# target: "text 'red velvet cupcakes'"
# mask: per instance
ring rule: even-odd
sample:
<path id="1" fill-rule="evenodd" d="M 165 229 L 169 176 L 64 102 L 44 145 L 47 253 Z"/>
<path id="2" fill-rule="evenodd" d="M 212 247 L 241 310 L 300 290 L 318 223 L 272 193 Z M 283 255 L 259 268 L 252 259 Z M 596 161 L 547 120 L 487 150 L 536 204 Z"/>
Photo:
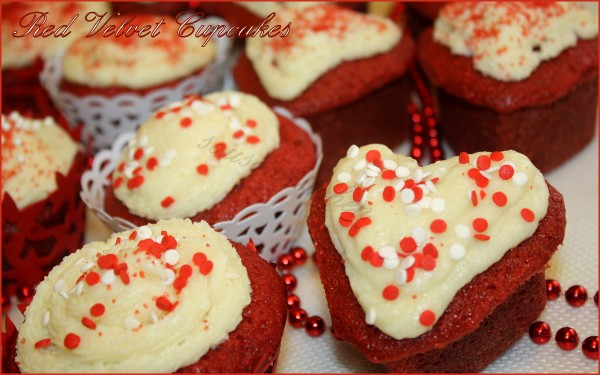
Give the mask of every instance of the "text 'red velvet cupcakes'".
<path id="1" fill-rule="evenodd" d="M 285 24 L 291 21 L 294 29 L 284 38 L 247 38 L 245 51 L 234 68 L 234 77 L 241 91 L 252 93 L 268 104 L 286 107 L 295 115 L 306 118 L 317 132 L 323 137 L 325 158 L 317 182 L 324 181 L 337 161 L 351 144 L 377 142 L 397 146 L 407 135 L 407 116 L 405 111 L 408 98 L 407 82 L 405 73 L 414 53 L 413 41 L 390 20 L 331 5 L 306 8 L 302 11 L 287 9 L 278 13 L 274 22 Z"/>
<path id="2" fill-rule="evenodd" d="M 193 223 L 189 220 L 173 219 L 112 235 L 106 242 L 90 243 L 64 259 L 38 287 L 34 299 L 25 312 L 25 320 L 20 328 L 11 363 L 22 372 L 73 372 L 162 373 L 184 372 L 238 373 L 265 372 L 271 368 L 277 357 L 286 317 L 285 286 L 275 270 L 252 251 L 227 239 L 204 223 Z"/>
<path id="3" fill-rule="evenodd" d="M 334 169 L 330 184 L 315 193 L 308 224 L 316 250 L 317 263 L 332 318 L 332 329 L 338 337 L 355 345 L 370 361 L 382 364 L 393 373 L 432 372 L 478 372 L 500 355 L 525 333 L 545 307 L 546 300 L 544 271 L 552 255 L 563 240 L 566 221 L 564 204 L 560 193 L 546 183 L 541 173 L 525 156 L 513 151 L 466 154 L 420 168 L 414 159 L 395 154 L 382 144 L 359 147 L 353 146 Z"/>
<path id="4" fill-rule="evenodd" d="M 484 149 L 513 149 L 527 155 L 539 169 L 547 171 L 558 166 L 581 150 L 593 137 L 597 113 L 598 20 L 580 5 L 569 3 L 453 3 L 443 8 L 433 30 L 426 31 L 419 40 L 419 61 L 428 78 L 440 89 L 440 109 L 444 135 L 454 149 L 471 152 Z"/>
<path id="5" fill-rule="evenodd" d="M 274 254 L 291 246 L 302 224 L 306 204 L 311 194 L 321 149 L 307 124 L 301 126 L 292 119 L 270 109 L 263 103 L 251 95 L 234 92 L 220 92 L 201 97 L 191 97 L 163 108 L 141 125 L 137 132 L 118 140 L 120 144 L 96 159 L 88 180 L 84 177 L 84 193 L 89 181 L 102 184 L 90 189 L 90 202 L 85 201 L 100 213 L 110 215 L 109 225 L 117 229 L 123 219 L 136 225 L 174 217 L 206 221 L 232 239 L 245 243 L 252 239 L 256 245 L 271 250 L 261 254 L 271 260 L 276 259 Z M 101 201 L 93 203 L 95 188 L 102 189 L 105 193 Z"/>
<path id="6" fill-rule="evenodd" d="M 52 56 L 72 42 L 89 31 L 86 23 L 83 19 L 88 12 L 93 11 L 101 14 L 110 11 L 110 4 L 103 2 L 11 2 L 2 4 L 2 113 L 9 113 L 16 110 L 22 113 L 28 112 L 34 115 L 43 117 L 52 113 L 51 101 L 41 86 L 38 78 L 43 66 L 43 59 Z M 68 36 L 52 37 L 33 36 L 35 29 L 24 35 L 29 29 L 34 16 L 31 12 L 48 12 L 46 25 L 53 25 L 57 27 L 70 24 L 73 18 L 78 17 L 68 28 Z M 43 26 L 38 33 L 44 30 Z"/>
<path id="7" fill-rule="evenodd" d="M 31 288 L 41 281 L 54 265 L 58 264 L 62 258 L 82 245 L 85 223 L 85 207 L 79 196 L 81 176 L 85 167 L 85 158 L 67 132 L 58 126 L 52 118 L 38 119 L 31 119 L 14 112 L 2 118 L 2 282 L 3 292 L 13 296 L 18 288 Z"/>

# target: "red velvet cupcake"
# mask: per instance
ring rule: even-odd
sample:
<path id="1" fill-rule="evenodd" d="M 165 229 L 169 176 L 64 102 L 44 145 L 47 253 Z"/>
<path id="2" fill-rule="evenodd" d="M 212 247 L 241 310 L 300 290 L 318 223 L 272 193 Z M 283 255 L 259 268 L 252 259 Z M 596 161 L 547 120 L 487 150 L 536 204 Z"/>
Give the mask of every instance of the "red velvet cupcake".
<path id="1" fill-rule="evenodd" d="M 544 309 L 546 300 L 544 271 L 552 255 L 563 240 L 566 222 L 564 202 L 560 193 L 546 183 L 541 173 L 524 155 L 511 151 L 462 155 L 421 168 L 412 158 L 394 154 L 384 145 L 371 145 L 360 148 L 353 146 L 335 168 L 330 184 L 315 193 L 308 222 L 309 230 L 316 249 L 316 259 L 332 319 L 332 329 L 338 337 L 353 344 L 372 362 L 382 364 L 392 373 L 439 372 L 479 372 L 518 340 Z"/>
<path id="2" fill-rule="evenodd" d="M 286 10 L 279 12 L 274 22 L 285 24 L 291 20 L 294 30 L 284 38 L 251 38 L 246 41 L 246 49 L 234 68 L 234 76 L 240 90 L 256 95 L 268 104 L 286 107 L 295 115 L 305 117 L 323 138 L 325 146 L 325 158 L 317 181 L 323 182 L 337 161 L 351 144 L 377 142 L 397 146 L 407 135 L 407 118 L 405 110 L 408 99 L 407 83 L 405 73 L 414 53 L 413 41 L 389 20 L 330 5 L 307 8 L 303 11 Z"/>
<path id="3" fill-rule="evenodd" d="M 28 119 L 15 112 L 2 117 L 2 280 L 3 294 L 14 295 L 18 288 L 31 288 L 41 281 L 47 273 L 67 255 L 82 244 L 85 224 L 85 206 L 79 197 L 81 176 L 86 165 L 84 156 L 69 134 L 57 125 L 51 118 L 39 119 Z"/>
<path id="4" fill-rule="evenodd" d="M 205 223 L 193 223 L 189 220 L 173 219 L 115 234 L 105 242 L 90 243 L 63 260 L 38 287 L 33 301 L 27 308 L 16 342 L 11 343 L 11 364 L 23 372 L 75 372 L 159 373 L 163 372 L 264 373 L 271 369 L 276 360 L 286 318 L 285 287 L 277 272 L 255 253 L 217 233 Z"/>
<path id="5" fill-rule="evenodd" d="M 428 78 L 438 87 L 442 129 L 446 138 L 454 149 L 471 152 L 483 149 L 513 149 L 527 155 L 537 167 L 544 171 L 551 170 L 573 156 L 591 140 L 595 130 L 597 106 L 598 32 L 597 19 L 580 5 L 569 3 L 453 3 L 443 8 L 434 29 L 423 33 L 419 45 L 419 61 Z"/>

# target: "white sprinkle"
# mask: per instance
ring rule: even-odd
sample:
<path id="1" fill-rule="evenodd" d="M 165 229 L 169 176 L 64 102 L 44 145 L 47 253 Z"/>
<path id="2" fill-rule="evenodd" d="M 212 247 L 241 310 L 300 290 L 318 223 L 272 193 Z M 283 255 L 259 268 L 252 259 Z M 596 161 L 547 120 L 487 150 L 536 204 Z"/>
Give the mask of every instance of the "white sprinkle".
<path id="1" fill-rule="evenodd" d="M 79 282 L 76 286 L 76 295 L 79 296 L 82 294 L 83 289 L 84 285 L 83 282 Z"/>
<path id="2" fill-rule="evenodd" d="M 423 196 L 424 196 L 428 195 L 430 191 L 429 190 L 427 186 L 425 185 L 427 184 L 420 184 L 419 187 L 421 190 L 423 194 Z"/>
<path id="3" fill-rule="evenodd" d="M 101 277 L 101 282 L 106 285 L 110 285 L 116 281 L 116 276 L 114 272 L 115 271 L 111 269 L 104 272 Z"/>
<path id="4" fill-rule="evenodd" d="M 455 260 L 459 260 L 463 258 L 465 255 L 466 251 L 464 247 L 462 245 L 458 244 L 453 244 L 450 249 L 450 257 Z"/>
<path id="5" fill-rule="evenodd" d="M 488 173 L 485 171 L 480 171 L 480 174 L 487 179 L 490 180 L 492 179 L 492 175 Z"/>
<path id="6" fill-rule="evenodd" d="M 44 123 L 44 125 L 49 126 L 53 125 L 54 121 L 53 121 L 52 117 L 48 116 L 46 116 L 43 121 Z"/>
<path id="7" fill-rule="evenodd" d="M 23 155 L 18 155 L 17 158 L 17 162 L 21 164 L 25 161 L 25 157 L 24 159 Z"/>
<path id="8" fill-rule="evenodd" d="M 237 273 L 229 272 L 227 273 L 226 273 L 224 277 L 226 278 L 224 279 L 230 279 L 228 280 L 234 279 L 238 279 L 239 277 L 239 275 Z"/>
<path id="9" fill-rule="evenodd" d="M 239 106 L 241 101 L 241 99 L 239 95 L 231 95 L 229 99 L 229 102 L 230 106 L 235 108 Z"/>
<path id="10" fill-rule="evenodd" d="M 400 267 L 403 269 L 408 269 L 412 267 L 415 264 L 416 260 L 414 257 L 409 255 L 401 262 Z"/>
<path id="11" fill-rule="evenodd" d="M 445 200 L 442 198 L 434 198 L 431 203 L 431 210 L 436 213 L 440 213 L 444 211 L 446 207 Z"/>
<path id="12" fill-rule="evenodd" d="M 139 321 L 133 318 L 127 318 L 124 320 L 124 324 L 125 328 L 129 329 L 133 329 L 131 330 L 138 328 L 141 324 Z"/>
<path id="13" fill-rule="evenodd" d="M 22 141 L 20 138 L 14 138 L 13 141 L 14 146 L 15 146 L 19 147 L 18 146 L 22 145 L 23 142 Z"/>
<path id="14" fill-rule="evenodd" d="M 501 168 L 498 166 L 493 166 L 495 167 L 491 167 L 485 172 L 492 173 L 493 173 L 499 170 Z"/>
<path id="15" fill-rule="evenodd" d="M 365 159 L 360 159 L 360 160 L 356 162 L 353 166 L 353 168 L 356 172 L 357 171 L 361 170 L 366 167 L 367 163 Z"/>
<path id="16" fill-rule="evenodd" d="M 467 198 L 470 202 L 471 199 L 473 190 L 471 189 L 467 189 Z"/>
<path id="17" fill-rule="evenodd" d="M 395 171 L 396 176 L 402 178 L 409 176 L 410 172 L 410 171 L 407 167 L 401 166 L 399 166 Z"/>
<path id="18" fill-rule="evenodd" d="M 405 213 L 409 216 L 413 217 L 418 216 L 421 212 L 421 207 L 417 204 L 410 204 L 405 207 Z"/>
<path id="19" fill-rule="evenodd" d="M 429 197 L 425 196 L 417 203 L 421 208 L 425 209 L 429 209 L 431 206 L 432 199 Z"/>
<path id="20" fill-rule="evenodd" d="M 162 279 L 162 280 L 165 285 L 169 285 L 173 283 L 175 279 L 175 274 L 173 270 L 167 268 L 166 270 L 165 268 L 166 277 Z"/>
<path id="21" fill-rule="evenodd" d="M 398 165 L 397 164 L 394 160 L 389 159 L 385 159 L 383 162 L 383 166 L 387 169 L 390 170 L 394 170 L 396 169 Z"/>
<path id="22" fill-rule="evenodd" d="M 403 188 L 405 184 L 404 180 L 403 180 L 399 179 L 401 180 L 396 181 L 393 186 L 395 191 L 397 192 L 403 189 Z"/>
<path id="23" fill-rule="evenodd" d="M 178 251 L 174 249 L 169 249 L 164 253 L 163 258 L 164 256 L 164 261 L 166 264 L 173 265 L 177 264 L 179 261 L 180 255 Z"/>
<path id="24" fill-rule="evenodd" d="M 375 182 L 375 178 L 373 177 L 367 177 L 363 182 L 361 185 L 364 187 L 367 187 L 371 185 Z"/>
<path id="25" fill-rule="evenodd" d="M 57 281 L 54 286 L 54 290 L 55 292 L 59 292 L 63 290 L 65 290 L 64 289 L 66 285 L 66 281 L 63 279 L 61 279 Z"/>
<path id="26" fill-rule="evenodd" d="M 364 173 L 365 173 L 365 175 L 372 178 L 374 177 L 378 177 L 380 173 L 374 170 L 370 169 L 367 166 L 367 168 Z"/>
<path id="27" fill-rule="evenodd" d="M 392 270 L 398 268 L 400 261 L 398 258 L 391 258 L 387 259 L 384 259 L 383 266 L 385 269 Z"/>
<path id="28" fill-rule="evenodd" d="M 130 149 L 129 147 L 128 157 L 129 159 L 133 159 L 135 154 L 134 144 L 135 140 L 133 138 L 130 143 Z"/>
<path id="29" fill-rule="evenodd" d="M 362 206 L 366 206 L 368 202 L 368 196 L 369 192 L 368 191 L 364 191 L 362 196 L 361 199 L 360 203 Z"/>
<path id="30" fill-rule="evenodd" d="M 420 169 L 416 169 L 413 173 L 413 179 L 415 183 L 418 183 L 422 181 L 423 177 L 423 171 Z"/>
<path id="31" fill-rule="evenodd" d="M 389 246 L 385 246 L 381 248 L 380 248 L 378 252 L 381 257 L 385 259 L 391 258 L 389 259 L 396 258 L 397 260 L 398 256 L 396 250 L 395 251 L 394 247 Z"/>
<path id="32" fill-rule="evenodd" d="M 89 270 L 94 267 L 94 263 L 88 262 L 87 261 L 80 269 L 80 271 L 83 273 L 87 272 Z"/>
<path id="33" fill-rule="evenodd" d="M 423 180 L 424 179 L 428 177 L 433 173 L 431 172 L 424 172 L 422 176 Z"/>
<path id="34" fill-rule="evenodd" d="M 36 130 L 40 129 L 40 124 L 38 122 L 34 122 L 32 126 L 33 129 Z"/>
<path id="35" fill-rule="evenodd" d="M 413 202 L 415 198 L 415 194 L 413 190 L 411 189 L 405 189 L 400 192 L 400 197 L 402 202 L 406 204 L 412 203 Z"/>
<path id="36" fill-rule="evenodd" d="M 428 180 L 424 183 L 431 192 L 436 192 L 437 190 L 434 183 L 430 180 Z"/>
<path id="37" fill-rule="evenodd" d="M 79 283 L 77 284 L 70 289 L 72 290 L 69 290 L 68 294 L 71 295 L 75 293 L 76 291 L 77 286 L 79 285 Z"/>
<path id="38" fill-rule="evenodd" d="M 229 124 L 229 126 L 232 131 L 236 131 L 242 128 L 242 126 L 240 122 L 237 117 L 233 117 L 233 115 L 230 119 Z"/>
<path id="39" fill-rule="evenodd" d="M 369 325 L 374 325 L 376 320 L 376 313 L 374 309 L 373 308 L 369 308 L 367 313 L 366 316 L 365 322 Z"/>
<path id="40" fill-rule="evenodd" d="M 470 236 L 471 232 L 469 228 L 465 225 L 461 224 L 459 224 L 455 226 L 455 234 L 456 234 L 458 238 L 467 238 Z"/>
<path id="41" fill-rule="evenodd" d="M 154 148 L 153 146 L 149 146 L 144 148 L 144 153 L 145 155 L 149 155 L 153 153 L 154 152 Z"/>
<path id="42" fill-rule="evenodd" d="M 152 321 L 154 324 L 158 323 L 159 320 L 158 319 L 155 313 L 151 312 L 150 314 Z"/>
<path id="43" fill-rule="evenodd" d="M 359 147 L 355 145 L 351 145 L 348 149 L 347 152 L 346 157 L 351 159 L 356 157 L 359 153 Z"/>
<path id="44" fill-rule="evenodd" d="M 140 135 L 138 143 L 140 147 L 142 147 L 146 146 L 148 143 L 148 136 L 146 135 Z"/>
<path id="45" fill-rule="evenodd" d="M 68 294 L 64 291 L 60 291 L 59 294 L 66 300 L 68 300 L 69 296 L 68 298 Z"/>
<path id="46" fill-rule="evenodd" d="M 428 232 L 422 227 L 417 227 L 415 228 L 414 228 L 411 234 L 414 239 L 417 243 L 418 244 L 422 244 L 426 241 L 428 236 Z"/>
<path id="47" fill-rule="evenodd" d="M 379 174 L 381 173 L 381 169 L 377 166 L 373 164 L 369 163 L 367 166 L 367 170 L 371 170 L 377 172 Z"/>
<path id="48" fill-rule="evenodd" d="M 402 269 L 398 269 L 396 275 L 396 282 L 401 285 L 406 283 L 408 275 L 406 270 L 401 268 Z"/>
<path id="49" fill-rule="evenodd" d="M 50 311 L 47 310 L 44 314 L 43 316 L 42 323 L 43 326 L 47 326 L 49 324 L 50 318 Z"/>
<path id="50" fill-rule="evenodd" d="M 514 169 L 516 169 L 516 166 L 514 162 L 510 161 L 506 161 L 502 163 L 501 166 L 508 165 L 512 167 Z"/>
<path id="51" fill-rule="evenodd" d="M 75 262 L 74 266 L 77 266 L 84 262 L 84 258 L 79 258 L 81 259 L 78 259 L 76 263 Z"/>
<path id="52" fill-rule="evenodd" d="M 338 181 L 343 182 L 341 183 L 346 183 L 351 181 L 351 176 L 350 174 L 346 172 L 341 172 L 343 173 L 339 173 L 337 176 Z"/>
<path id="53" fill-rule="evenodd" d="M 360 176 L 355 179 L 356 184 L 362 184 L 367 177 L 365 174 L 361 174 Z"/>
<path id="54" fill-rule="evenodd" d="M 140 240 L 147 239 L 149 239 L 152 235 L 152 230 L 147 226 L 142 226 L 137 229 L 137 235 Z"/>
<path id="55" fill-rule="evenodd" d="M 528 180 L 528 176 L 521 172 L 518 172 L 517 174 L 516 172 L 512 178 L 513 183 L 518 186 L 522 186 L 526 184 Z"/>

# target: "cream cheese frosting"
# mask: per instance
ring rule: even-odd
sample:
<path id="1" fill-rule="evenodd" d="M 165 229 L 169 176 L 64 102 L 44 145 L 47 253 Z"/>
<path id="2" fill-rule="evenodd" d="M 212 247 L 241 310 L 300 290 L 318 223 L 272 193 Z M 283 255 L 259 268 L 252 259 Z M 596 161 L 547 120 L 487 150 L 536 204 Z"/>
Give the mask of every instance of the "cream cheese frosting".
<path id="1" fill-rule="evenodd" d="M 23 68 L 29 66 L 38 58 L 44 58 L 52 56 L 89 31 L 89 25 L 84 19 L 86 14 L 92 11 L 102 14 L 111 10 L 108 2 L 14 2 L 2 4 L 2 69 L 15 68 Z M 70 34 L 65 37 L 34 37 L 30 34 L 24 37 L 14 37 L 12 32 L 22 33 L 28 29 L 19 26 L 21 19 L 30 12 L 48 12 L 46 25 L 52 25 L 59 26 L 68 24 L 74 16 L 79 15 L 69 28 Z M 31 16 L 22 21 L 27 25 L 31 20 Z"/>
<path id="2" fill-rule="evenodd" d="M 276 13 L 280 11 L 285 8 L 289 8 L 301 10 L 302 9 L 313 6 L 318 5 L 328 4 L 328 2 L 312 1 L 300 1 L 278 2 L 279 1 L 271 2 L 253 1 L 251 2 L 237 2 L 236 4 L 250 11 L 256 15 L 260 17 L 265 17 L 274 12 Z"/>
<path id="3" fill-rule="evenodd" d="M 392 21 L 385 18 L 361 13 L 348 9 L 331 5 L 309 7 L 301 10 L 285 8 L 278 12 L 273 23 L 285 25 L 291 22 L 291 32 L 284 38 L 249 38 L 246 42 L 246 52 L 264 88 L 271 97 L 282 100 L 291 100 L 297 97 L 327 71 L 346 61 L 361 59 L 389 51 L 401 38 L 402 32 Z"/>
<path id="4" fill-rule="evenodd" d="M 560 2 L 457 2 L 445 5 L 434 25 L 434 40 L 448 47 L 453 54 L 472 57 L 474 68 L 485 75 L 501 81 L 517 81 L 525 79 L 544 61 L 558 56 L 563 50 L 576 45 L 578 39 L 592 39 L 598 35 L 598 19 L 581 5 L 572 3 Z"/>
<path id="5" fill-rule="evenodd" d="M 531 236 L 547 212 L 549 192 L 542 174 L 524 155 L 511 151 L 465 154 L 421 168 L 414 159 L 394 153 L 385 146 L 376 144 L 359 148 L 352 146 L 334 169 L 333 177 L 327 189 L 326 224 L 333 243 L 345 262 L 345 269 L 355 296 L 365 312 L 367 324 L 373 325 L 395 339 L 414 338 L 430 330 L 460 289 L 503 257 L 506 252 Z"/>
<path id="6" fill-rule="evenodd" d="M 59 127 L 53 119 L 49 117 L 42 119 L 29 119 L 16 112 L 12 112 L 9 116 L 2 115 L 2 198 L 6 192 L 12 198 L 19 210 L 46 198 L 57 189 L 56 172 L 65 175 L 69 172 L 78 150 L 77 144 L 70 137 L 65 130 Z"/>
<path id="7" fill-rule="evenodd" d="M 19 331 L 16 360 L 22 372 L 101 372 L 168 373 L 196 362 L 211 348 L 226 340 L 242 319 L 242 311 L 250 302 L 251 287 L 247 272 L 238 254 L 225 236 L 214 231 L 205 222 L 193 223 L 188 219 L 173 219 L 115 234 L 108 241 L 91 243 L 65 258 L 37 287 L 35 297 L 25 313 L 25 321 Z"/>
<path id="8" fill-rule="evenodd" d="M 216 52 L 216 43 L 212 40 L 203 46 L 205 39 L 192 37 L 186 38 L 180 37 L 177 32 L 178 25 L 174 17 L 163 15 L 143 15 L 137 14 L 130 24 L 149 25 L 156 26 L 161 20 L 165 20 L 159 28 L 160 33 L 155 38 L 148 35 L 144 37 L 132 36 L 104 37 L 99 33 L 92 37 L 80 38 L 69 47 L 63 61 L 64 80 L 82 85 L 94 87 L 107 87 L 116 86 L 137 89 L 151 87 L 181 79 L 203 68 L 214 60 Z M 121 24 L 128 16 L 113 17 L 112 23 Z"/>
<path id="9" fill-rule="evenodd" d="M 123 152 L 112 178 L 112 184 L 116 197 L 126 205 L 132 213 L 150 219 L 162 219 L 174 217 L 190 217 L 213 206 L 224 198 L 232 188 L 259 166 L 269 153 L 279 147 L 279 123 L 275 113 L 254 96 L 235 92 L 220 92 L 201 97 L 194 96 L 160 109 L 138 129 L 135 136 Z"/>

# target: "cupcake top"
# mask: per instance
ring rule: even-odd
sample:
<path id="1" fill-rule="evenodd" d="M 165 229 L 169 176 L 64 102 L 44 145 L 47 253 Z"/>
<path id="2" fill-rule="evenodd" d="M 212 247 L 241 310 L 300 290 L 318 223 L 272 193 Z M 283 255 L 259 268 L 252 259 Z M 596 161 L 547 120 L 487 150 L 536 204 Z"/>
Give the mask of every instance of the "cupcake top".
<path id="1" fill-rule="evenodd" d="M 242 319 L 242 311 L 250 302 L 251 287 L 247 272 L 234 248 L 226 237 L 214 231 L 205 222 L 193 223 L 189 220 L 174 219 L 115 234 L 108 241 L 91 243 L 67 257 L 38 285 L 34 299 L 25 312 L 25 321 L 19 331 L 16 360 L 22 372 L 101 372 L 168 373 L 196 362 L 211 348 L 226 340 Z"/>
<path id="2" fill-rule="evenodd" d="M 367 322 L 395 339 L 414 338 L 430 330 L 460 289 L 503 257 L 506 252 L 533 235 L 547 211 L 549 194 L 544 178 L 525 156 L 513 151 L 465 154 L 421 168 L 414 159 L 394 153 L 382 144 L 359 147 L 351 146 L 346 157 L 335 166 L 333 177 L 327 189 L 326 224 L 333 243 L 345 261 L 345 269 L 354 294 L 365 312 Z"/>
<path id="3" fill-rule="evenodd" d="M 272 2 L 268 2 L 259 1 L 255 2 L 237 2 L 236 4 L 250 11 L 260 17 L 267 17 L 270 13 L 275 12 L 275 13 L 280 12 L 283 8 L 302 9 L 313 6 L 318 5 L 326 4 L 329 2 L 312 1 L 308 1 Z"/>
<path id="4" fill-rule="evenodd" d="M 284 38 L 249 38 L 246 42 L 246 52 L 264 88 L 271 97 L 282 100 L 291 100 L 299 96 L 306 89 L 328 71 L 345 61 L 358 60 L 389 51 L 401 38 L 401 30 L 390 20 L 380 17 L 361 13 L 348 9 L 331 5 L 323 5 L 298 10 L 286 8 L 279 11 L 273 21 L 276 24 L 286 25 L 291 22 L 291 32 Z"/>
<path id="5" fill-rule="evenodd" d="M 177 35 L 178 24 L 173 17 L 165 15 L 138 14 L 133 16 L 115 16 L 110 22 L 119 25 L 134 16 L 129 25 L 151 25 L 153 29 L 160 21 L 164 20 L 159 29 L 159 34 L 155 37 L 148 35 L 140 37 L 136 34 L 127 38 L 125 35 L 103 37 L 100 32 L 89 38 L 81 38 L 74 42 L 67 51 L 63 63 L 64 79 L 70 82 L 91 87 L 126 87 L 132 89 L 146 88 L 178 80 L 198 71 L 214 60 L 216 52 L 216 44 L 211 40 L 204 46 L 205 39 L 192 37 L 185 38 Z"/>
<path id="6" fill-rule="evenodd" d="M 161 219 L 175 217 L 190 217 L 213 206 L 224 198 L 232 188 L 259 166 L 267 155 L 279 146 L 279 123 L 275 114 L 263 103 L 253 96 L 234 92 L 220 92 L 201 97 L 189 97 L 159 110 L 139 128 L 135 136 L 123 152 L 112 178 L 112 185 L 116 196 L 133 214 L 150 219 Z"/>
<path id="7" fill-rule="evenodd" d="M 554 58 L 567 48 L 575 46 L 578 38 L 591 39 L 598 35 L 598 19 L 581 5 L 570 3 L 546 2 L 496 2 L 492 3 L 470 2 L 457 2 L 449 4 L 442 9 L 434 27 L 434 40 L 448 47 L 453 54 L 472 57 L 475 69 L 485 75 L 501 81 L 518 81 L 528 78 L 542 61 Z"/>
<path id="8" fill-rule="evenodd" d="M 85 15 L 89 12 L 93 11 L 101 14 L 110 11 L 110 5 L 104 2 L 12 2 L 2 4 L 2 69 L 15 68 L 23 68 L 29 66 L 38 58 L 43 58 L 52 56 L 61 49 L 66 47 L 75 40 L 89 31 L 89 25 L 85 20 Z M 20 26 L 21 19 L 30 12 L 48 12 L 46 25 L 67 25 L 77 13 L 77 18 L 69 28 L 70 34 L 65 37 L 33 37 L 32 33 L 24 37 L 14 37 L 13 32 L 17 31 L 19 35 L 28 29 Z M 27 26 L 33 17 L 29 16 L 22 21 Z"/>
<path id="9" fill-rule="evenodd" d="M 6 194 L 10 195 L 19 209 L 21 209 L 46 198 L 57 189 L 56 178 L 56 173 L 66 175 L 70 169 L 78 150 L 77 145 L 65 131 L 50 117 L 42 119 L 28 119 L 14 111 L 8 116 L 2 115 L 2 198 Z"/>

